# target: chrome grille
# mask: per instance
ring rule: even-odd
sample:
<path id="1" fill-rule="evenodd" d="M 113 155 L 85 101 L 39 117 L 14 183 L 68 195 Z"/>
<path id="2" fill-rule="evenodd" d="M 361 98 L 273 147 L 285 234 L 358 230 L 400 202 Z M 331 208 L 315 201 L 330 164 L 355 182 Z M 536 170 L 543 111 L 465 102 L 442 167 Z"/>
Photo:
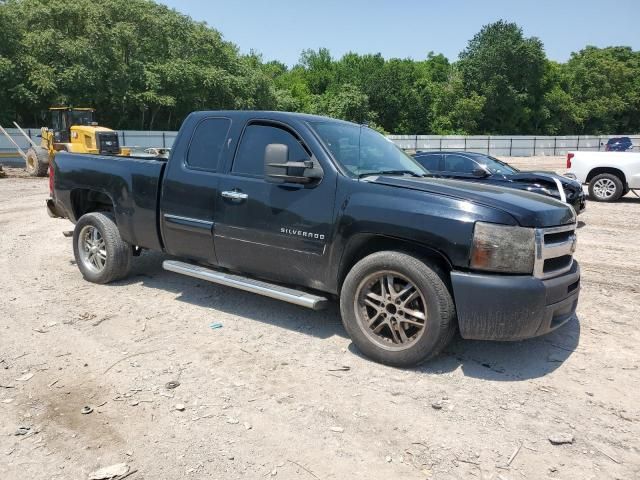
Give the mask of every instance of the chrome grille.
<path id="1" fill-rule="evenodd" d="M 543 279 L 554 277 L 570 270 L 573 264 L 573 254 L 575 250 L 577 239 L 575 231 L 576 229 L 576 224 L 565 225 L 565 226 L 535 229 L 535 251 L 534 276 Z"/>

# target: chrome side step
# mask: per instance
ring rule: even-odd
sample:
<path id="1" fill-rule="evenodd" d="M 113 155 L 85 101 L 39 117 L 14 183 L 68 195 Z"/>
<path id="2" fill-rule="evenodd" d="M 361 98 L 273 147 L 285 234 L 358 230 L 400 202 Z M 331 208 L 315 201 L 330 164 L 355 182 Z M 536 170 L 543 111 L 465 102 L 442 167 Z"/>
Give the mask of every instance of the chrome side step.
<path id="1" fill-rule="evenodd" d="M 232 287 L 309 308 L 315 310 L 320 310 L 326 307 L 327 303 L 327 298 L 274 284 L 237 275 L 221 272 L 201 266 L 173 260 L 165 260 L 162 267 L 166 270 L 201 279 L 210 282 Z"/>

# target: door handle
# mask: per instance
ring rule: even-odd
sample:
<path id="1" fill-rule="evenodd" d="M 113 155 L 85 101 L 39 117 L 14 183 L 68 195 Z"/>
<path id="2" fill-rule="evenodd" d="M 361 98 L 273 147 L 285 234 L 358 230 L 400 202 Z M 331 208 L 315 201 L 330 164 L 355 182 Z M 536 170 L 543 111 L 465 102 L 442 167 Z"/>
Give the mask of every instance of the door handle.
<path id="1" fill-rule="evenodd" d="M 244 193 L 234 190 L 230 191 L 224 191 L 220 194 L 225 198 L 228 198 L 234 200 L 243 200 L 248 198 L 248 194 Z"/>

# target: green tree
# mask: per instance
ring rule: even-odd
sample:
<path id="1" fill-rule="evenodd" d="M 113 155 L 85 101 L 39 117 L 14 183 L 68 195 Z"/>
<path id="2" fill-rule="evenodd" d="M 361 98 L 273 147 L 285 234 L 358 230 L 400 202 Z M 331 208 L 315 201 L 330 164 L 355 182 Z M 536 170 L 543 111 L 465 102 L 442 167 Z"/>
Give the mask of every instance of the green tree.
<path id="1" fill-rule="evenodd" d="M 541 41 L 534 37 L 527 38 L 516 24 L 502 21 L 484 26 L 470 41 L 457 62 L 451 63 L 446 57 L 429 52 L 425 60 L 386 59 L 380 54 L 349 53 L 335 60 L 327 49 L 303 50 L 298 63 L 292 69 L 277 61 L 265 62 L 255 51 L 243 56 L 235 45 L 224 40 L 217 30 L 150 0 L 0 0 L 0 123 L 16 120 L 28 126 L 42 125 L 41 113 L 54 103 L 97 107 L 101 123 L 115 128 L 176 129 L 190 111 L 206 109 L 270 109 L 319 113 L 358 122 L 367 122 L 386 132 L 405 134 L 500 134 L 632 133 L 640 130 L 640 53 L 628 47 L 585 48 L 563 64 L 547 60 Z"/>
<path id="2" fill-rule="evenodd" d="M 570 59 L 562 68 L 563 79 L 567 93 L 575 106 L 571 118 L 571 129 L 581 133 L 601 134 L 618 133 L 631 133 L 640 131 L 640 52 L 634 52 L 630 47 L 620 47 L 598 48 L 590 46 L 572 55 Z"/>
<path id="3" fill-rule="evenodd" d="M 536 133 L 535 125 L 544 93 L 542 89 L 546 60 L 542 42 L 536 37 L 525 38 L 521 29 L 514 23 L 500 21 L 483 27 L 469 42 L 465 50 L 460 54 L 459 67 L 461 72 L 466 95 L 475 94 L 485 98 L 482 120 L 479 126 L 481 132 L 491 134 L 509 134 L 516 132 L 523 134 Z"/>
<path id="4" fill-rule="evenodd" d="M 53 103 L 95 106 L 103 123 L 116 128 L 176 128 L 189 112 L 198 109 L 247 108 L 279 108 L 278 102 L 287 98 L 274 88 L 273 82 L 261 67 L 261 60 L 253 55 L 241 56 L 236 46 L 223 40 L 218 31 L 149 0 L 10 0 L 0 4 L 0 17 L 3 42 L 0 52 L 0 110 L 5 115 L 32 124 L 40 123 L 34 112 L 40 112 Z"/>
<path id="5" fill-rule="evenodd" d="M 318 97 L 316 107 L 314 113 L 316 113 L 359 123 L 367 123 L 372 120 L 369 108 L 369 98 L 356 86 L 348 83 L 336 87 L 335 90 L 328 91 L 323 95 Z"/>

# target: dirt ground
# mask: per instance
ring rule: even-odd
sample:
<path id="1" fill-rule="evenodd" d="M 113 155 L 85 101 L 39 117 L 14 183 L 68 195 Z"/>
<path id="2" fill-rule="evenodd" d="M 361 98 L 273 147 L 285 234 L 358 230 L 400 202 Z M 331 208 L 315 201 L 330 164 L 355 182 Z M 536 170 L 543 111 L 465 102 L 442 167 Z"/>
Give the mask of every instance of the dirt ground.
<path id="1" fill-rule="evenodd" d="M 104 287 L 84 281 L 74 263 L 71 240 L 62 235 L 72 224 L 46 215 L 47 179 L 27 178 L 16 169 L 7 168 L 8 178 L 0 179 L 0 479 L 85 479 L 96 469 L 122 462 L 129 465 L 130 479 L 307 479 L 633 479 L 640 479 L 640 333 L 640 199 L 630 196 L 613 205 L 590 202 L 580 221 L 577 256 L 583 271 L 579 318 L 548 336 L 521 342 L 501 343 L 455 340 L 438 359 L 414 369 L 400 370 L 378 365 L 360 356 L 345 335 L 336 305 L 321 313 L 162 271 L 160 254 L 148 253 L 135 260 L 131 278 Z M 518 166 L 562 170 L 564 159 L 514 159 Z M 574 442 L 553 446 L 548 437 L 566 435 Z M 179 381 L 177 388 L 166 388 L 169 381 Z M 80 413 L 85 405 L 94 409 L 90 414 Z"/>

